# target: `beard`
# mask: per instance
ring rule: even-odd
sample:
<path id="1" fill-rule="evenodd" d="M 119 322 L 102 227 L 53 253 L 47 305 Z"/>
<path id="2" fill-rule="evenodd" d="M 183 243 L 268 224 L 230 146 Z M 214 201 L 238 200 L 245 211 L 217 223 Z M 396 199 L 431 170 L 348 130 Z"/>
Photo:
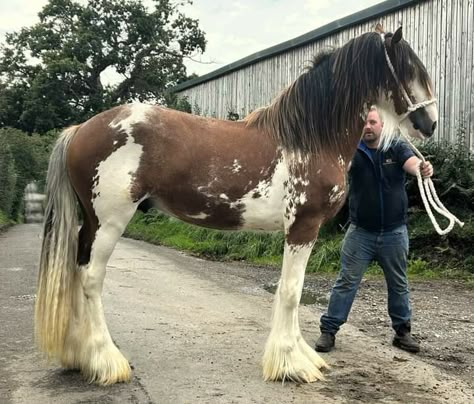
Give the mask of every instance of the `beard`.
<path id="1" fill-rule="evenodd" d="M 363 139 L 366 144 L 373 144 L 377 143 L 379 139 L 379 135 L 378 135 L 371 131 L 368 131 L 363 133 Z"/>

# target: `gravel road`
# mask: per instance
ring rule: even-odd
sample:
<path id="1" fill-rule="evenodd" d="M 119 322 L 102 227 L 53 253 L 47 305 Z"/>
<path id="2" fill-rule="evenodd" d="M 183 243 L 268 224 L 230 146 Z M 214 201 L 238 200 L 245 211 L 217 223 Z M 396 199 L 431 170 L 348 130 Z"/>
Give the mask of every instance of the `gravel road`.
<path id="1" fill-rule="evenodd" d="M 364 281 L 349 323 L 340 332 L 336 351 L 323 355 L 332 368 L 327 374 L 327 381 L 304 385 L 292 383 L 268 383 L 261 380 L 260 361 L 268 332 L 272 301 L 271 286 L 278 278 L 277 270 L 232 263 L 209 262 L 165 248 L 127 239 L 120 241 L 110 261 L 104 291 L 104 306 L 111 334 L 134 368 L 133 382 L 104 388 L 86 384 L 77 372 L 65 371 L 45 362 L 35 349 L 32 338 L 32 321 L 37 265 L 40 243 L 40 227 L 36 225 L 18 225 L 0 235 L 0 402 L 5 403 L 290 403 L 474 403 L 472 377 L 473 337 L 472 291 L 456 284 L 421 283 L 412 285 L 415 334 L 422 340 L 423 352 L 413 356 L 390 346 L 391 333 L 385 311 L 385 289 L 380 281 Z M 316 303 L 301 306 L 300 321 L 304 337 L 312 346 L 318 336 L 318 322 L 332 279 L 312 275 L 307 277 L 305 292 Z"/>

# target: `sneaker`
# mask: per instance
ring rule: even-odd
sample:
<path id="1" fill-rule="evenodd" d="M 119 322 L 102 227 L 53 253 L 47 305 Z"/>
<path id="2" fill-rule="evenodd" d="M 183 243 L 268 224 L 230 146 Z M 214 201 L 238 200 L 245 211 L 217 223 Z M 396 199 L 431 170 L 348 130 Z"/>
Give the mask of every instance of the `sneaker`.
<path id="1" fill-rule="evenodd" d="M 329 352 L 334 348 L 335 344 L 335 335 L 330 333 L 324 332 L 322 332 L 320 336 L 315 345 L 315 350 L 319 352 Z"/>
<path id="2" fill-rule="evenodd" d="M 393 340 L 393 344 L 394 346 L 411 353 L 416 353 L 420 351 L 420 345 L 413 337 L 410 332 L 405 332 L 407 333 L 401 334 L 397 333 L 394 338 Z"/>

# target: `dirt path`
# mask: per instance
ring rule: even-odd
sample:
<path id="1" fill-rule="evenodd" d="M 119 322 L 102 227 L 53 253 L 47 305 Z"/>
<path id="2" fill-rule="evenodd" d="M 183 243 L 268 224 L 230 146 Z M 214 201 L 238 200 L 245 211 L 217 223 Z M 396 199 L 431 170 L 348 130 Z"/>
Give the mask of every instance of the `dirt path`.
<path id="1" fill-rule="evenodd" d="M 9 324 L 1 328 L 2 349 L 0 360 L 0 396 L 13 403 L 99 402 L 170 403 L 311 403 L 316 402 L 339 403 L 367 402 L 372 403 L 468 403 L 474 400 L 473 389 L 460 375 L 432 365 L 423 357 L 406 354 L 391 347 L 387 336 L 358 328 L 378 329 L 368 325 L 355 327 L 349 323 L 341 333 L 338 349 L 325 357 L 332 366 L 327 381 L 308 385 L 272 383 L 263 383 L 259 364 L 269 327 L 272 296 L 262 287 L 278 277 L 275 271 L 236 264 L 215 263 L 193 258 L 171 250 L 132 240 L 121 240 L 110 262 L 104 293 L 104 304 L 110 329 L 114 338 L 134 367 L 134 379 L 131 384 L 103 388 L 86 385 L 76 373 L 58 371 L 52 366 L 45 366 L 31 347 L 31 309 L 35 275 L 31 265 L 38 251 L 37 226 L 16 226 L 0 237 L 1 324 Z M 313 344 L 318 335 L 319 306 L 315 304 L 301 307 L 300 318 L 303 334 L 309 343 Z M 308 285 L 315 281 L 310 277 Z"/>
<path id="2" fill-rule="evenodd" d="M 421 343 L 422 351 L 415 357 L 426 363 L 433 365 L 449 374 L 462 379 L 472 388 L 474 388 L 474 289 L 455 281 L 438 281 L 413 281 L 410 286 L 413 317 L 413 334 Z M 362 280 L 348 323 L 362 333 L 375 339 L 377 344 L 390 346 L 393 334 L 386 306 L 387 293 L 384 279 L 371 278 Z M 327 306 L 327 300 L 336 275 L 326 276 L 307 274 L 305 281 L 303 300 L 309 302 L 316 311 L 324 311 Z M 242 276 L 249 276 L 272 291 L 272 286 L 278 279 L 278 275 L 264 269 L 242 272 Z M 345 344 L 342 334 L 338 339 L 338 345 Z"/>

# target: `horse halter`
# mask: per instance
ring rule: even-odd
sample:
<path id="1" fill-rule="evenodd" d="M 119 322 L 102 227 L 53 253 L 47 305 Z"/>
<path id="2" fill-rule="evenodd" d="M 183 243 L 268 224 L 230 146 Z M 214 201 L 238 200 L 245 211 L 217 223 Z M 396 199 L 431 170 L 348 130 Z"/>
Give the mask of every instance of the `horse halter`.
<path id="1" fill-rule="evenodd" d="M 403 97 L 407 103 L 408 107 L 407 112 L 400 117 L 399 122 L 400 123 L 407 118 L 410 114 L 418 109 L 423 108 L 427 106 L 437 102 L 437 98 L 433 98 L 416 104 L 413 104 L 407 92 L 403 86 L 397 74 L 396 73 L 387 51 L 383 34 L 382 39 L 384 43 L 384 52 L 387 63 L 390 70 L 400 90 Z"/>
<path id="2" fill-rule="evenodd" d="M 419 190 L 426 210 L 437 233 L 441 235 L 445 235 L 451 231 L 456 223 L 462 228 L 464 224 L 445 207 L 439 199 L 433 184 L 431 178 L 427 177 L 422 179 L 419 167 L 426 159 L 411 141 L 407 135 L 401 132 L 402 135 L 413 150 L 420 160 L 416 174 Z M 384 51 L 386 60 L 389 68 L 396 82 L 399 87 L 403 97 L 408 105 L 408 111 L 400 117 L 399 124 L 408 117 L 410 113 L 419 109 L 435 103 L 437 100 L 434 98 L 415 104 L 412 103 L 406 91 L 398 77 L 392 64 L 386 48 L 384 34 L 380 34 L 384 44 Z M 444 229 L 440 228 L 432 212 L 430 205 L 440 214 L 447 218 L 449 222 L 448 226 Z"/>

